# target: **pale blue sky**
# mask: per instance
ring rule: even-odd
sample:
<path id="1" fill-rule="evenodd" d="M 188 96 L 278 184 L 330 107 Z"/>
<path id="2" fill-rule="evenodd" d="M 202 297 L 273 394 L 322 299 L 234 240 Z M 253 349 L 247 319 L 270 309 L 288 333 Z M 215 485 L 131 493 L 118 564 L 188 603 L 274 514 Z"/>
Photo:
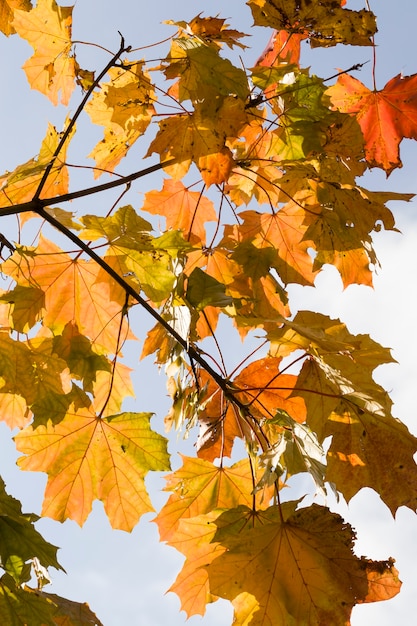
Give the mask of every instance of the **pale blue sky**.
<path id="1" fill-rule="evenodd" d="M 185 613 L 179 613 L 179 600 L 174 594 L 163 595 L 181 568 L 182 556 L 173 549 L 158 543 L 157 529 L 148 514 L 131 534 L 111 530 L 99 502 L 95 504 L 92 514 L 82 529 L 69 520 L 65 525 L 42 519 L 37 526 L 45 538 L 61 547 L 59 557 L 69 576 L 54 573 L 51 592 L 89 603 L 105 626 L 178 626 L 185 623 Z M 377 380 L 391 391 L 395 402 L 394 414 L 408 424 L 410 429 L 417 435 L 414 393 L 416 374 L 415 291 L 417 232 L 416 202 L 392 207 L 403 235 L 381 234 L 375 244 L 383 265 L 376 278 L 374 291 L 363 287 L 350 287 L 343 293 L 338 275 L 330 269 L 319 278 L 316 290 L 292 287 L 293 307 L 312 308 L 346 321 L 352 332 L 365 332 L 386 346 L 392 347 L 399 365 L 380 368 Z M 78 0 L 74 13 L 74 38 L 96 42 L 115 50 L 119 43 L 118 29 L 134 47 L 149 44 L 168 36 L 170 29 L 160 24 L 165 19 L 189 19 L 201 12 L 230 18 L 231 26 L 254 35 L 246 42 L 256 48 L 245 57 L 247 67 L 255 61 L 270 35 L 266 29 L 250 29 L 250 12 L 242 0 L 178 0 L 174 3 L 163 0 L 147 4 L 128 0 Z M 403 584 L 402 592 L 392 601 L 354 608 L 352 626 L 411 624 L 417 612 L 417 584 L 415 575 L 417 518 L 410 510 L 400 509 L 394 524 L 388 510 L 373 492 L 365 490 L 353 499 L 348 509 L 341 505 L 340 512 L 358 531 L 357 553 L 376 559 L 395 557 Z M 60 126 L 67 113 L 61 108 L 55 109 L 43 96 L 29 90 L 24 73 L 15 71 L 32 52 L 17 37 L 7 40 L 2 36 L 0 43 L 3 85 L 0 103 L 0 171 L 11 170 L 37 153 L 48 121 Z M 379 19 L 377 81 L 380 89 L 393 75 L 417 73 L 417 41 L 415 37 L 417 6 L 407 0 L 391 3 L 372 2 Z M 43 476 L 21 472 L 14 467 L 13 447 L 8 440 L 8 429 L 1 428 L 0 471 L 10 492 L 23 501 L 24 510 L 39 512 L 45 480 Z M 136 409 L 156 411 L 155 427 L 164 415 L 167 405 L 164 375 L 157 375 L 149 363 L 141 364 L 136 379 L 138 400 Z M 371 48 L 339 48 L 304 52 L 303 64 L 312 66 L 314 72 L 323 77 L 334 74 L 335 68 L 371 60 Z M 375 172 L 363 183 L 371 188 L 412 192 L 417 190 L 417 143 L 403 141 L 402 154 L 405 166 L 386 181 L 383 172 Z M 209 606 L 205 618 L 193 617 L 187 623 L 191 626 L 230 626 L 233 612 L 226 601 Z M 80 121 L 83 137 L 70 159 L 86 154 L 100 137 L 101 129 L 91 129 Z M 78 45 L 80 64 L 96 70 L 108 60 L 101 55 L 94 56 L 92 48 Z M 130 201 L 137 207 L 142 202 L 138 192 L 160 187 L 162 178 L 155 176 L 151 181 L 145 180 L 131 192 Z M 156 508 L 164 499 L 157 491 L 164 483 L 158 475 L 147 482 Z M 103 197 L 83 201 L 80 210 L 98 209 L 112 204 Z M 127 173 L 141 167 L 132 154 L 120 168 Z M 370 86 L 371 66 L 369 62 L 357 77 Z M 228 339 L 228 351 L 239 350 L 239 342 Z M 347 7 L 362 8 L 363 2 L 350 1 Z M 78 188 L 88 179 L 79 177 L 74 187 Z M 78 102 L 76 96 L 69 107 L 74 111 Z M 175 435 L 171 447 L 175 462 Z M 132 365 L 137 366 L 136 355 L 132 354 Z M 0 231 L 8 236 L 3 223 Z"/>

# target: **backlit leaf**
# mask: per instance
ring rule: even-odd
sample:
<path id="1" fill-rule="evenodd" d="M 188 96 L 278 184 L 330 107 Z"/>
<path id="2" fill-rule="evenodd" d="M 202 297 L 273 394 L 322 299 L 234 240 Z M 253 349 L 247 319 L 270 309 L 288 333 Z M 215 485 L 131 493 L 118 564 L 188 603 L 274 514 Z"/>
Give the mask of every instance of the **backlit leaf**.
<path id="1" fill-rule="evenodd" d="M 36 7 L 29 11 L 15 10 L 13 25 L 19 36 L 27 40 L 34 49 L 34 54 L 23 66 L 31 87 L 48 96 L 54 105 L 58 104 L 59 94 L 62 104 L 67 105 L 75 85 L 75 58 L 70 54 L 72 45 L 71 37 L 72 19 L 72 7 L 63 7 L 56 4 L 55 0 L 38 0 Z"/>
<path id="2" fill-rule="evenodd" d="M 282 518 L 275 506 L 254 516 L 251 511 L 243 507 L 223 513 L 214 522 L 218 529 L 213 538 L 223 549 L 222 553 L 207 566 L 211 593 L 233 601 L 245 592 L 254 598 L 247 598 L 253 606 L 251 623 L 255 625 L 283 623 L 293 626 L 300 624 L 331 624 L 344 626 L 348 623 L 352 608 L 358 601 L 365 601 L 376 572 L 386 572 L 386 588 L 388 597 L 396 596 L 401 585 L 392 561 L 376 562 L 355 556 L 353 552 L 354 532 L 338 515 L 316 505 L 294 511 L 294 503 L 282 504 Z M 246 624 L 237 616 L 236 624 Z M 308 567 L 299 567 L 303 563 L 309 563 Z"/>
<path id="3" fill-rule="evenodd" d="M 30 0 L 0 0 L 0 30 L 7 36 L 15 33 L 16 32 L 12 24 L 14 17 L 14 10 L 16 9 L 24 11 L 30 11 L 32 7 Z"/>
<path id="4" fill-rule="evenodd" d="M 113 172 L 120 161 L 127 153 L 129 149 L 146 130 L 155 112 L 153 104 L 156 98 L 153 86 L 147 73 L 142 70 L 143 62 L 137 61 L 109 70 L 110 82 L 102 84 L 100 91 L 94 92 L 92 100 L 87 103 L 86 110 L 89 114 L 93 123 L 104 126 L 104 138 L 95 147 L 89 156 L 96 161 L 95 177 L 99 176 L 105 171 Z"/>
<path id="5" fill-rule="evenodd" d="M 249 0 L 248 4 L 251 8 L 255 24 L 275 28 L 279 30 L 286 30 L 299 34 L 305 34 L 309 37 L 311 46 L 333 46 L 339 43 L 355 45 L 372 45 L 371 37 L 377 31 L 374 13 L 366 10 L 354 11 L 340 8 L 345 3 L 341 0 L 324 0 L 317 4 L 307 0 Z"/>
<path id="6" fill-rule="evenodd" d="M 201 99 L 202 92 L 208 95 L 211 91 L 226 97 L 231 95 L 235 95 L 244 100 L 249 92 L 246 76 L 243 70 L 234 66 L 230 61 L 219 56 L 218 50 L 205 44 L 200 37 L 183 37 L 174 40 L 171 47 L 170 55 L 167 60 L 169 64 L 165 71 L 167 78 L 173 78 L 180 75 L 179 88 L 179 101 L 190 100 L 195 102 Z"/>
<path id="7" fill-rule="evenodd" d="M 161 540 L 168 541 L 175 536 L 176 531 L 182 519 L 192 518 L 219 508 L 228 509 L 243 504 L 250 507 L 253 502 L 253 493 L 255 479 L 249 461 L 245 459 L 236 463 L 230 467 L 217 467 L 207 460 L 187 457 L 182 457 L 183 463 L 182 467 L 166 477 L 167 485 L 164 490 L 172 492 L 168 501 L 161 510 L 155 520 L 158 524 Z M 256 501 L 258 506 L 267 507 L 273 492 L 265 492 L 261 490 L 256 493 Z"/>
<path id="8" fill-rule="evenodd" d="M 342 112 L 355 114 L 364 136 L 366 158 L 370 165 L 383 168 L 389 176 L 393 169 L 401 166 L 401 161 L 399 155 L 399 145 L 403 138 L 417 139 L 417 104 L 415 95 L 417 82 L 417 75 L 407 76 L 398 75 L 390 80 L 381 91 L 371 91 L 358 80 L 347 74 L 342 74 L 335 85 L 329 88 L 327 92 L 331 97 L 333 105 Z"/>
<path id="9" fill-rule="evenodd" d="M 57 607 L 54 614 L 54 624 L 57 626 L 104 626 L 98 618 L 91 610 L 86 603 L 75 602 L 59 596 L 42 591 L 40 592 L 34 592 L 39 596 L 53 602 L 56 607 Z"/>
<path id="10" fill-rule="evenodd" d="M 149 423 L 151 414 L 127 413 L 101 418 L 88 411 L 69 413 L 65 419 L 55 426 L 50 423 L 35 429 L 28 427 L 15 437 L 18 450 L 26 455 L 18 460 L 20 467 L 25 470 L 48 472 L 48 478 L 42 514 L 60 521 L 70 518 L 82 526 L 91 511 L 92 503 L 95 499 L 101 500 L 113 528 L 131 531 L 143 514 L 153 510 L 143 480 L 149 470 L 169 470 L 169 458 L 167 454 L 165 438 L 150 429 Z"/>
<path id="11" fill-rule="evenodd" d="M 22 333 L 27 333 L 30 328 L 35 325 L 37 321 L 41 318 L 41 314 L 44 308 L 44 292 L 37 287 L 25 286 L 21 286 L 17 285 L 14 289 L 0 296 L 0 300 L 9 304 L 10 308 L 9 314 L 11 321 L 10 327 Z"/>
<path id="12" fill-rule="evenodd" d="M 195 268 L 189 277 L 186 295 L 187 300 L 198 310 L 202 310 L 209 305 L 219 307 L 225 307 L 232 304 L 232 298 L 225 293 L 226 289 L 224 285 L 204 272 L 199 268 Z"/>
<path id="13" fill-rule="evenodd" d="M 280 359 L 267 357 L 249 364 L 233 381 L 237 388 L 243 391 L 238 393 L 238 397 L 253 411 L 267 418 L 273 418 L 277 410 L 283 410 L 290 414 L 293 419 L 301 423 L 305 421 L 306 413 L 305 404 L 302 398 L 292 396 L 297 377 L 291 374 L 286 374 L 279 371 Z"/>
<path id="14" fill-rule="evenodd" d="M 173 158 L 181 165 L 175 169 L 175 178 L 178 179 L 184 176 L 193 161 L 201 169 L 204 181 L 207 164 L 206 157 L 221 154 L 223 159 L 229 149 L 226 144 L 227 139 L 239 136 L 239 132 L 247 119 L 247 115 L 243 101 L 232 96 L 221 98 L 220 102 L 212 101 L 196 103 L 194 112 L 189 114 L 171 116 L 159 122 L 159 132 L 148 149 L 147 156 L 155 152 L 160 154 L 162 162 Z M 211 170 L 207 174 L 207 184 L 220 183 L 224 180 L 213 179 Z M 226 168 L 225 173 L 229 173 Z"/>
<path id="15" fill-rule="evenodd" d="M 413 511 L 417 510 L 416 488 L 417 484 L 417 466 L 413 458 L 417 450 L 417 440 L 400 421 L 378 410 L 378 404 L 374 408 L 371 400 L 361 401 L 353 395 L 341 401 L 330 416 L 326 428 L 327 434 L 332 435 L 332 441 L 328 454 L 328 463 L 327 480 L 332 481 L 348 501 L 362 488 L 369 487 L 375 490 L 390 509 L 393 515 L 400 506 L 406 506 Z"/>
<path id="16" fill-rule="evenodd" d="M 54 619 L 56 605 L 50 600 L 40 596 L 32 590 L 16 585 L 13 580 L 8 574 L 4 574 L 0 579 L 0 613 L 5 624 L 9 624 L 12 626 L 19 626 L 29 624 L 32 626 L 56 626 Z"/>
<path id="17" fill-rule="evenodd" d="M 27 581 L 24 575 L 24 568 L 26 563 L 36 557 L 42 566 L 46 568 L 52 566 L 58 569 L 62 569 L 57 560 L 56 556 L 57 548 L 45 541 L 35 528 L 33 523 L 39 519 L 35 514 L 22 514 L 20 503 L 14 498 L 6 493 L 4 482 L 0 478 L 0 532 L 2 539 L 0 546 L 0 558 L 1 566 L 8 574 L 14 578 L 17 585 Z"/>
<path id="18" fill-rule="evenodd" d="M 0 177 L 0 206 L 5 207 L 29 201 L 33 198 L 47 166 L 50 162 L 62 135 L 49 123 L 46 135 L 42 143 L 38 157 L 30 160 L 19 166 L 12 172 L 7 172 Z M 68 193 L 68 173 L 67 168 L 64 164 L 66 153 L 65 146 L 54 164 L 42 190 L 41 197 L 48 197 Z M 22 213 L 20 219 L 24 221 L 26 215 Z"/>
<path id="19" fill-rule="evenodd" d="M 98 346 L 105 346 L 111 351 L 115 349 L 115 343 L 122 320 L 122 306 L 110 299 L 110 282 L 96 284 L 99 266 L 93 262 L 82 259 L 75 260 L 68 254 L 64 252 L 55 244 L 41 237 L 34 255 L 30 250 L 20 249 L 2 265 L 2 271 L 14 279 L 20 286 L 35 286 L 45 293 L 45 312 L 42 322 L 59 334 L 68 322 L 74 322 L 83 334 L 89 337 Z"/>
<path id="20" fill-rule="evenodd" d="M 202 39 L 205 43 L 210 44 L 214 43 L 217 46 L 221 47 L 223 43 L 227 44 L 231 49 L 235 45 L 243 49 L 247 47 L 237 40 L 247 35 L 233 29 L 229 29 L 225 19 L 217 17 L 202 17 L 200 13 L 188 23 L 182 21 L 178 22 L 174 22 L 170 20 L 165 23 L 170 24 L 177 25 L 186 32 L 190 32 Z"/>

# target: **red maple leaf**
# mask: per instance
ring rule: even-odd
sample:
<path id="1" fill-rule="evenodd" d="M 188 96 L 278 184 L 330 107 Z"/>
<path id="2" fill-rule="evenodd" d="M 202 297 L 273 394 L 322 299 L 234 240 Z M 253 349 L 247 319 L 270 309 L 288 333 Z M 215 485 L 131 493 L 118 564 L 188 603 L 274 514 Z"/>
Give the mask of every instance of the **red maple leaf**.
<path id="1" fill-rule="evenodd" d="M 383 168 L 389 176 L 393 169 L 402 166 L 399 154 L 399 145 L 403 138 L 417 139 L 417 74 L 405 77 L 399 74 L 390 80 L 381 91 L 371 91 L 357 79 L 345 74 L 340 76 L 336 84 L 328 89 L 328 93 L 335 108 L 343 112 L 355 114 L 364 136 L 366 159 L 370 165 Z"/>

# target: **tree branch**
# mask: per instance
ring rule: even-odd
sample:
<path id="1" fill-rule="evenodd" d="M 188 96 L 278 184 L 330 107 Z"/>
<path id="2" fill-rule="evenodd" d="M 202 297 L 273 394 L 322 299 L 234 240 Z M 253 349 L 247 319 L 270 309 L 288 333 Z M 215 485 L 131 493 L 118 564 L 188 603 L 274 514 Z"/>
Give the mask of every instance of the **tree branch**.
<path id="1" fill-rule="evenodd" d="M 129 52 L 132 46 L 125 47 L 124 39 L 121 35 L 121 43 L 118 52 L 116 53 L 90 86 L 63 134 L 55 151 L 51 160 L 47 166 L 32 200 L 38 200 L 48 177 L 55 162 L 74 126 L 78 118 L 83 111 L 86 104 L 90 96 L 101 80 L 124 52 Z"/>
<path id="2" fill-rule="evenodd" d="M 203 358 L 200 352 L 177 332 L 139 293 L 136 289 L 132 286 L 109 265 L 101 257 L 76 235 L 72 231 L 62 224 L 46 211 L 43 205 L 43 200 L 32 200 L 30 210 L 36 213 L 47 222 L 69 239 L 88 256 L 93 260 L 118 284 L 123 288 L 126 293 L 130 296 L 152 316 L 181 346 L 191 361 L 198 363 L 212 378 L 230 401 L 249 417 L 248 407 L 235 397 L 236 391 L 235 387 L 232 389 L 228 380 L 211 367 L 209 363 Z"/>
<path id="3" fill-rule="evenodd" d="M 173 158 L 163 162 L 155 164 L 126 176 L 121 177 L 116 180 L 86 188 L 81 190 L 44 199 L 38 198 L 27 202 L 0 208 L 0 217 L 3 216 L 13 215 L 31 211 L 35 212 L 39 212 L 39 208 L 66 202 L 121 186 L 152 173 L 160 170 L 167 166 L 174 164 L 177 160 Z"/>

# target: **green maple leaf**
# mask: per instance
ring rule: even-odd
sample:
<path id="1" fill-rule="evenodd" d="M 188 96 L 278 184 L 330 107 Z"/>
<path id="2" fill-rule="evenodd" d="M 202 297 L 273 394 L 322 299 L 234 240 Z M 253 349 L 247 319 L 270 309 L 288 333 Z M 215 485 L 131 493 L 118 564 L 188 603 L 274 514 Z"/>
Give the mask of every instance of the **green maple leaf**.
<path id="1" fill-rule="evenodd" d="M 221 283 L 201 270 L 200 268 L 195 268 L 189 277 L 186 297 L 190 304 L 198 310 L 202 310 L 207 306 L 225 307 L 231 305 L 233 301 L 231 297 L 226 294 L 226 287 Z"/>
<path id="2" fill-rule="evenodd" d="M 56 557 L 57 548 L 45 540 L 34 527 L 34 523 L 39 519 L 35 514 L 22 514 L 20 502 L 6 493 L 4 482 L 0 477 L 0 566 L 19 584 L 28 580 L 30 576 L 26 566 L 29 561 L 36 557 L 44 568 L 51 566 L 63 570 Z"/>
<path id="3" fill-rule="evenodd" d="M 5 573 L 0 579 L 0 614 L 2 617 L 2 622 L 8 626 L 20 626 L 28 624 L 31 626 L 57 626 L 54 617 L 57 608 L 54 603 L 50 600 L 33 591 L 15 584 L 13 578 Z"/>
<path id="4" fill-rule="evenodd" d="M 4 302 L 10 305 L 10 317 L 12 328 L 18 332 L 26 333 L 40 320 L 45 304 L 45 295 L 41 288 L 33 286 L 25 286 L 17 285 L 16 287 L 0 296 L 0 301 Z"/>

